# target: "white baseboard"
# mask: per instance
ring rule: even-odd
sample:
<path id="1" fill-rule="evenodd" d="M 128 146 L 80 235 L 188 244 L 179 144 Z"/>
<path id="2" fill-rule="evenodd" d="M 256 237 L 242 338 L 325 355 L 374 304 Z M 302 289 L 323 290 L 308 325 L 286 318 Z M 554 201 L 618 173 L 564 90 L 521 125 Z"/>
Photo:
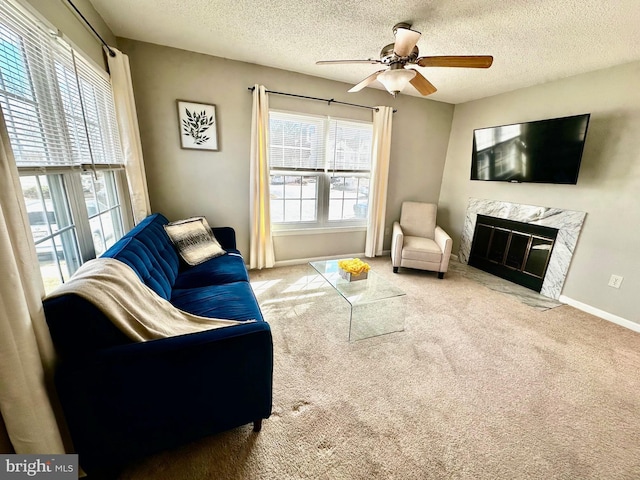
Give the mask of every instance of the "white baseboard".
<path id="1" fill-rule="evenodd" d="M 339 259 L 356 257 L 361 258 L 365 256 L 364 252 L 360 252 L 362 253 L 345 254 L 330 256 L 315 257 L 303 258 L 288 260 L 280 261 L 276 261 L 274 266 L 279 267 L 290 266 L 304 264 L 314 261 Z"/>
<path id="2" fill-rule="evenodd" d="M 640 324 L 615 315 L 605 311 L 596 308 L 578 301 L 566 296 L 561 295 L 558 301 L 565 303 L 578 309 L 629 329 L 640 333 Z"/>
<path id="3" fill-rule="evenodd" d="M 330 260 L 349 258 L 358 258 L 365 259 L 365 255 L 364 251 L 359 253 L 345 254 L 330 256 L 313 257 L 296 259 L 280 261 L 276 261 L 274 267 L 281 267 L 297 265 L 305 264 L 313 261 Z M 384 250 L 381 256 L 390 256 L 390 250 Z"/>

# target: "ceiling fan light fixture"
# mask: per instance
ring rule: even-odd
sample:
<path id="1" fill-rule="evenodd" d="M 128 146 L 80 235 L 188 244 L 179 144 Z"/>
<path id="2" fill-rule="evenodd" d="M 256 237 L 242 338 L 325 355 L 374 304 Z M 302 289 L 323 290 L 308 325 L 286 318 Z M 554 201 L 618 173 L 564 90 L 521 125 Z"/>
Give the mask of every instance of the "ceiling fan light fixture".
<path id="1" fill-rule="evenodd" d="M 402 68 L 398 69 L 391 69 L 383 72 L 378 75 L 377 80 L 380 81 L 389 93 L 393 95 L 394 97 L 404 89 L 410 81 L 414 78 L 416 74 L 415 70 Z"/>

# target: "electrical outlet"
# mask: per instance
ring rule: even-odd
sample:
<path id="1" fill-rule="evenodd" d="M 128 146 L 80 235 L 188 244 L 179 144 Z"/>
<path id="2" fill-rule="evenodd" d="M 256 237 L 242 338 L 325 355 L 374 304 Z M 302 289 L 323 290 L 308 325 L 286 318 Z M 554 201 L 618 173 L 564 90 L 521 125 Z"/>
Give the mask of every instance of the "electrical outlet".
<path id="1" fill-rule="evenodd" d="M 608 286 L 615 288 L 620 288 L 623 278 L 622 276 L 612 274 L 608 283 Z"/>

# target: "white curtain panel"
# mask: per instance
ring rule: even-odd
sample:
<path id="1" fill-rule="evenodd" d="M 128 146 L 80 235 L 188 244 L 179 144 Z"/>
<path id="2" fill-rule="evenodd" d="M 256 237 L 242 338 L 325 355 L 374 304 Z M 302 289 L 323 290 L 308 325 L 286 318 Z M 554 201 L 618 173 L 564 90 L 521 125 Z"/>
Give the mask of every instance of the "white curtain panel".
<path id="1" fill-rule="evenodd" d="M 371 174 L 368 216 L 369 220 L 366 237 L 365 256 L 372 257 L 382 255 L 383 249 L 386 209 L 388 177 L 390 158 L 393 108 L 385 106 L 378 106 L 373 112 L 373 123 L 372 168 Z"/>
<path id="2" fill-rule="evenodd" d="M 108 63 L 113 91 L 117 121 L 123 152 L 130 196 L 134 220 L 136 224 L 148 216 L 151 212 L 137 116 L 128 56 L 111 46 L 110 49 L 117 54 L 114 58 L 107 52 Z"/>
<path id="3" fill-rule="evenodd" d="M 36 252 L 31 233 L 17 170 L 3 118 L 0 109 L 0 274 L 2 278 L 0 285 L 0 410 L 16 454 L 48 453 L 55 454 L 64 453 L 64 447 L 46 385 L 51 378 L 54 359 L 54 351 L 45 320 L 42 304 L 44 289 L 39 270 Z"/>
<path id="4" fill-rule="evenodd" d="M 269 112 L 268 99 L 265 87 L 257 84 L 254 86 L 251 130 L 250 200 L 250 219 L 251 223 L 250 234 L 250 269 L 270 268 L 274 266 L 275 260 L 271 228 L 270 214 L 269 163 L 268 158 L 269 144 L 268 140 L 269 124 Z"/>

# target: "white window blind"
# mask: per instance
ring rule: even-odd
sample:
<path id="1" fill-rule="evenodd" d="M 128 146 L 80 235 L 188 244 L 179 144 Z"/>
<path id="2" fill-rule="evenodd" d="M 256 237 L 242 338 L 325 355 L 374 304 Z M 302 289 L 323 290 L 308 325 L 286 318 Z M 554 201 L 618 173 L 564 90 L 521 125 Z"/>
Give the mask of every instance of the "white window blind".
<path id="1" fill-rule="evenodd" d="M 84 113 L 85 124 L 87 128 L 90 148 L 93 154 L 93 161 L 97 164 L 123 164 L 123 159 L 117 125 L 111 86 L 109 79 L 87 63 L 82 57 L 74 56 L 80 86 L 80 90 Z"/>
<path id="2" fill-rule="evenodd" d="M 270 112 L 270 128 L 269 132 L 270 148 L 270 168 L 282 168 L 290 170 L 323 170 L 325 165 L 325 158 L 324 154 L 325 146 L 325 118 L 305 116 L 281 112 Z"/>
<path id="3" fill-rule="evenodd" d="M 372 140 L 372 123 L 361 122 L 272 111 L 270 111 L 270 168 L 275 169 L 296 170 L 303 171 L 316 170 L 340 172 L 370 171 Z"/>
<path id="4" fill-rule="evenodd" d="M 331 171 L 340 172 L 369 171 L 371 166 L 372 132 L 372 125 L 363 123 L 341 120 L 330 119 L 329 123 L 328 162 L 327 168 Z"/>
<path id="5" fill-rule="evenodd" d="M 120 165 L 123 161 L 115 118 L 111 89 L 108 78 L 75 53 L 68 44 L 50 32 L 39 22 L 35 20 L 19 6 L 5 0 L 0 0 L 0 101 L 17 165 L 21 167 L 79 167 L 94 164 Z"/>

